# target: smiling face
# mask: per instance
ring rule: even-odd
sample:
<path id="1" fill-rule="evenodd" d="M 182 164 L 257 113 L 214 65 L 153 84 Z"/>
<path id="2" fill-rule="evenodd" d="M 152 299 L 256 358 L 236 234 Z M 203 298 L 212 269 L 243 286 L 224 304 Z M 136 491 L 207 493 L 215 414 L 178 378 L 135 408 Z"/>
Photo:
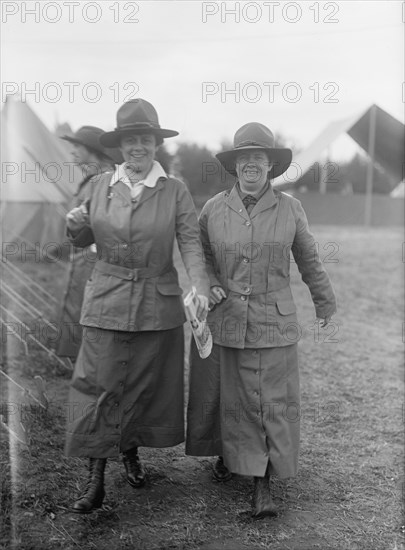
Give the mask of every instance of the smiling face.
<path id="1" fill-rule="evenodd" d="M 128 168 L 133 171 L 135 177 L 141 179 L 145 177 L 151 169 L 157 149 L 156 140 L 153 134 L 131 134 L 122 137 L 121 142 L 120 149 Z"/>
<path id="2" fill-rule="evenodd" d="M 266 182 L 268 171 L 272 168 L 273 164 L 269 160 L 266 153 L 263 149 L 248 149 L 237 154 L 235 168 L 239 180 L 240 186 L 243 192 L 252 193 L 256 193 L 260 191 Z"/>

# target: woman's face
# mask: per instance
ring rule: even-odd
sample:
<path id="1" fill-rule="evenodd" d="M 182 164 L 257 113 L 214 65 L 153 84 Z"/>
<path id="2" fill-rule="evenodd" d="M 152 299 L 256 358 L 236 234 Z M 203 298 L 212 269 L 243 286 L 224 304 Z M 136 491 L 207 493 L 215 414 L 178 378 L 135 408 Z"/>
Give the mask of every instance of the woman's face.
<path id="1" fill-rule="evenodd" d="M 93 162 L 98 159 L 83 145 L 78 143 L 72 143 L 72 155 L 74 163 L 80 166 L 84 166 L 88 164 L 95 163 Z"/>
<path id="2" fill-rule="evenodd" d="M 269 160 L 265 151 L 258 149 L 253 149 L 241 152 L 237 155 L 236 162 L 236 170 L 242 190 L 246 192 L 253 193 L 260 191 L 267 179 L 267 175 L 273 164 Z"/>
<path id="3" fill-rule="evenodd" d="M 130 135 L 122 137 L 120 149 L 124 159 L 127 163 L 127 166 L 131 168 L 136 175 L 141 176 L 146 176 L 152 166 L 157 149 L 156 140 L 154 134 L 142 134 L 138 135 L 134 134 L 130 134 Z"/>

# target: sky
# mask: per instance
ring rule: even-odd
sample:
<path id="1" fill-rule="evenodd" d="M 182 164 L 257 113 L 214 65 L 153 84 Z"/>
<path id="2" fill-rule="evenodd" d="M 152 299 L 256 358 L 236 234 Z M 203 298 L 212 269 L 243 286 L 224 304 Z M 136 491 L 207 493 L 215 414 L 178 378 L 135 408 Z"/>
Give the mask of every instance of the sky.
<path id="1" fill-rule="evenodd" d="M 51 130 L 58 123 L 68 122 L 74 130 L 88 123 L 110 131 L 116 124 L 116 112 L 125 100 L 138 96 L 150 101 L 158 111 L 161 127 L 180 131 L 179 137 L 166 140 L 170 150 L 183 141 L 196 142 L 216 150 L 223 140 L 230 141 L 238 128 L 249 121 L 261 122 L 286 139 L 288 144 L 303 149 L 330 122 L 359 114 L 375 103 L 403 122 L 404 112 L 404 3 L 392 1 L 288 2 L 220 2 L 181 1 L 116 2 L 107 1 L 19 2 L 2 0 L 2 34 L 1 62 L 2 104 L 7 93 L 18 92 Z M 342 154 L 352 146 L 347 136 L 338 142 Z"/>

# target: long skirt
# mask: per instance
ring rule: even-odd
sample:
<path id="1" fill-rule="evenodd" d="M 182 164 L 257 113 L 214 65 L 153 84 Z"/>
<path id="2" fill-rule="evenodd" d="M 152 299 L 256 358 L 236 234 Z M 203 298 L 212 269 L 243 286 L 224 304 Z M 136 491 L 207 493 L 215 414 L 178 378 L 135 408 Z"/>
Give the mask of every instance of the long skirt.
<path id="1" fill-rule="evenodd" d="M 187 416 L 186 454 L 197 456 L 223 455 L 226 466 L 234 473 L 263 477 L 266 471 L 284 478 L 296 475 L 298 467 L 300 428 L 300 404 L 297 344 L 285 347 L 242 350 L 215 345 L 209 358 L 201 360 L 195 350 L 190 353 L 190 395 Z"/>
<path id="2" fill-rule="evenodd" d="M 136 446 L 161 447 L 174 446 L 184 441 L 184 338 L 183 326 L 163 331 L 128 332 L 107 330 L 84 326 L 83 339 L 74 370 L 67 407 L 67 426 L 65 452 L 67 456 L 103 458 L 113 457 Z"/>
<path id="3" fill-rule="evenodd" d="M 210 356 L 205 359 L 201 359 L 194 341 L 192 338 L 190 353 L 189 396 L 187 410 L 187 426 L 185 451 L 187 455 L 198 456 L 217 456 L 222 455 L 222 448 L 220 418 L 220 349 L 219 345 L 214 345 Z"/>

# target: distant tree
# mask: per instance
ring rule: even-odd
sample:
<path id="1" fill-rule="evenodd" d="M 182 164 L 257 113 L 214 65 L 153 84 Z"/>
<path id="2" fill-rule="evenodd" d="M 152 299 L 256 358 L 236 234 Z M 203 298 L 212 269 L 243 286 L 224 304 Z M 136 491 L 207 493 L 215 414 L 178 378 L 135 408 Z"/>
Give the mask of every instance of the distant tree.
<path id="1" fill-rule="evenodd" d="M 369 161 L 367 156 L 357 153 L 350 161 L 316 163 L 292 186 L 297 189 L 304 188 L 310 191 L 319 191 L 321 178 L 326 176 L 327 180 L 326 187 L 326 192 L 341 193 L 346 193 L 350 187 L 354 193 L 365 193 L 366 187 L 368 164 Z M 379 166 L 375 165 L 373 169 L 373 192 L 383 194 L 389 194 L 394 187 L 396 182 Z"/>
<path id="2" fill-rule="evenodd" d="M 165 147 L 163 143 L 158 149 L 156 155 L 156 159 L 162 166 L 165 172 L 169 174 L 171 171 L 171 167 L 173 159 L 173 155 L 170 154 Z"/>
<path id="3" fill-rule="evenodd" d="M 213 154 L 207 147 L 196 144 L 181 143 L 176 154 L 177 162 L 180 167 L 181 174 L 188 186 L 193 196 L 200 196 L 209 197 L 230 186 L 229 181 L 234 179 L 227 174 Z"/>

